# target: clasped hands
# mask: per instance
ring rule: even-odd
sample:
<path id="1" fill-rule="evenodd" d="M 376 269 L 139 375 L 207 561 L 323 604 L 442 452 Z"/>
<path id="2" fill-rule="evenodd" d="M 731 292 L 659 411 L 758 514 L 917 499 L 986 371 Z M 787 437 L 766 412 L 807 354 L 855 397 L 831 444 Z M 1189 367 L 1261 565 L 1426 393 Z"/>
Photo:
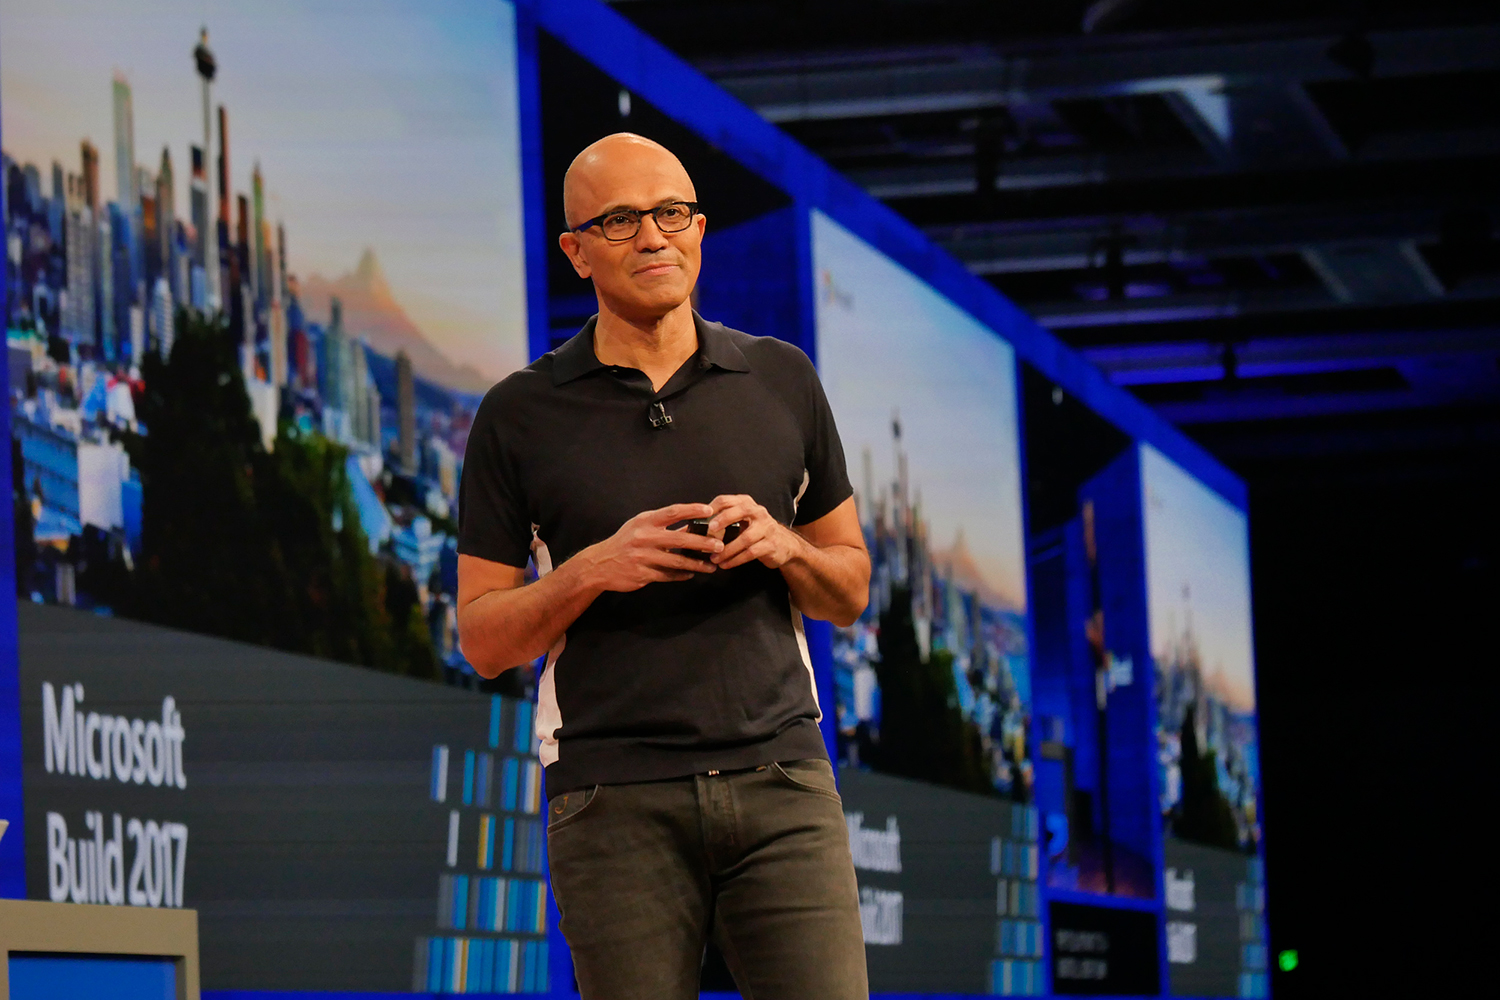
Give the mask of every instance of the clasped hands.
<path id="1" fill-rule="evenodd" d="M 747 495 L 720 495 L 707 504 L 677 504 L 638 514 L 623 525 L 613 536 L 582 552 L 600 575 L 599 584 L 606 591 L 632 591 L 654 582 L 685 581 L 696 575 L 734 568 L 757 560 L 769 568 L 779 569 L 795 557 L 807 543 L 800 535 L 771 516 L 766 508 Z M 708 532 L 704 535 L 669 527 L 683 521 L 709 518 Z M 723 540 L 727 526 L 741 524 L 739 536 L 726 545 Z M 684 550 L 704 555 L 683 555 Z"/>

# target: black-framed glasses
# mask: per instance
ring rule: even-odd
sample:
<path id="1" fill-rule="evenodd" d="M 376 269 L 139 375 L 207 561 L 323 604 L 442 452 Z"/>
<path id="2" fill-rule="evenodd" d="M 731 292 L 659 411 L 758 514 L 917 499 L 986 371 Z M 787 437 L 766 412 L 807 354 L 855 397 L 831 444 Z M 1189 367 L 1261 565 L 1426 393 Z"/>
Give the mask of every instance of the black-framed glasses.
<path id="1" fill-rule="evenodd" d="M 670 234 L 684 231 L 690 226 L 699 206 L 697 202 L 673 201 L 648 210 L 625 209 L 614 209 L 570 228 L 571 232 L 577 233 L 595 226 L 599 227 L 604 238 L 611 242 L 623 242 L 634 238 L 639 232 L 644 216 L 651 215 L 661 233 Z"/>

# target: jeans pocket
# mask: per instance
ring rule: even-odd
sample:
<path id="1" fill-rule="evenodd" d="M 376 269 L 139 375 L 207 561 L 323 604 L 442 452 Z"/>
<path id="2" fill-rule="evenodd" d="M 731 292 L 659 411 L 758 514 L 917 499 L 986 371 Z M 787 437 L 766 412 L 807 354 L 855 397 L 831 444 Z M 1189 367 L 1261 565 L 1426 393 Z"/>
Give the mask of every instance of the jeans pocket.
<path id="1" fill-rule="evenodd" d="M 591 787 L 567 792 L 553 797 L 548 803 L 548 821 L 547 830 L 549 834 L 573 822 L 594 802 L 600 790 L 600 786 L 596 785 Z"/>
<path id="2" fill-rule="evenodd" d="M 826 761 L 819 759 L 806 759 L 783 762 L 774 762 L 771 766 L 772 771 L 784 784 L 800 790 L 819 794 L 841 803 L 831 765 Z"/>

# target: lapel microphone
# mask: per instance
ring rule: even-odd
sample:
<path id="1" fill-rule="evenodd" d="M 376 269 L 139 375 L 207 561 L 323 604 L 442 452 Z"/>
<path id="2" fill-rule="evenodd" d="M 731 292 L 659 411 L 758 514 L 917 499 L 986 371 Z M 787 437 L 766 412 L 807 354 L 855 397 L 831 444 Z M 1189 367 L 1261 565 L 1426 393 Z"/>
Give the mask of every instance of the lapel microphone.
<path id="1" fill-rule="evenodd" d="M 667 413 L 663 402 L 658 401 L 651 404 L 648 410 L 648 419 L 652 429 L 663 429 L 669 427 L 673 422 L 673 418 Z"/>

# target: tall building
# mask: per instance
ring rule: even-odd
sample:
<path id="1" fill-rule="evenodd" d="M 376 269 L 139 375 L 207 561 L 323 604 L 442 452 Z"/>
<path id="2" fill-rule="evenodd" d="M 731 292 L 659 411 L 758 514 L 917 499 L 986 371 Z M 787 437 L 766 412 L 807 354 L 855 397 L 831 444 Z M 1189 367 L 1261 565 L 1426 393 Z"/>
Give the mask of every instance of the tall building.
<path id="1" fill-rule="evenodd" d="M 161 273 L 161 240 L 159 232 L 154 183 L 139 185 L 141 193 L 139 207 L 140 228 L 137 249 L 141 256 L 141 274 L 143 283 L 148 295 Z M 141 298 L 142 308 L 149 308 L 149 303 L 143 294 Z M 138 173 L 138 181 L 145 179 Z"/>
<path id="2" fill-rule="evenodd" d="M 239 300 L 238 290 L 234 282 L 238 274 L 233 265 L 229 177 L 229 143 L 227 111 L 221 104 L 218 109 L 220 150 L 216 165 L 216 178 L 218 203 L 215 228 L 220 265 L 218 281 L 221 300 L 226 313 L 232 312 L 233 303 Z"/>
<path id="3" fill-rule="evenodd" d="M 110 224 L 101 209 L 98 149 L 86 138 L 80 144 L 82 200 L 88 212 L 90 231 L 88 237 L 90 259 L 88 265 L 90 283 L 87 324 L 93 335 L 92 339 L 101 352 L 108 352 L 112 341 L 110 261 Z"/>
<path id="4" fill-rule="evenodd" d="M 324 407 L 346 411 L 347 401 L 343 393 L 347 338 L 343 329 L 342 318 L 342 305 L 339 298 L 333 297 L 330 304 L 330 321 L 322 339 L 321 363 L 317 372 Z"/>
<path id="5" fill-rule="evenodd" d="M 239 285 L 240 314 L 245 320 L 239 344 L 242 372 L 247 384 L 258 378 L 255 336 L 254 304 L 250 297 L 248 286 L 243 283 Z"/>
<path id="6" fill-rule="evenodd" d="M 133 270 L 132 244 L 135 239 L 134 218 L 119 203 L 111 202 L 108 206 L 110 240 L 108 247 L 111 265 L 109 271 L 113 294 L 106 302 L 111 310 L 115 357 L 110 360 L 123 360 L 130 352 L 128 348 L 131 343 L 131 311 L 135 300 L 134 293 L 136 279 Z"/>
<path id="7" fill-rule="evenodd" d="M 183 290 L 177 282 L 177 270 L 174 256 L 176 228 L 175 197 L 175 186 L 169 148 L 163 147 L 160 169 L 155 184 L 158 250 L 160 262 L 160 274 L 167 278 L 174 300 L 183 298 Z"/>
<path id="8" fill-rule="evenodd" d="M 95 323 L 100 356 L 107 362 L 115 361 L 117 348 L 114 300 L 114 242 L 112 222 L 113 213 L 109 211 L 100 211 L 95 214 L 95 236 L 94 299 Z"/>
<path id="9" fill-rule="evenodd" d="M 76 345 L 91 348 L 95 343 L 95 301 L 94 296 L 96 255 L 93 216 L 84 199 L 85 187 L 82 176 L 69 175 L 66 180 L 65 209 L 65 226 L 66 286 L 61 318 L 62 334 Z"/>
<path id="10" fill-rule="evenodd" d="M 284 224 L 277 222 L 277 281 L 279 297 L 284 301 L 290 297 L 288 282 L 286 241 Z"/>
<path id="11" fill-rule="evenodd" d="M 365 394 L 365 421 L 366 439 L 374 449 L 379 450 L 381 439 L 381 396 L 373 381 L 368 384 Z"/>
<path id="12" fill-rule="evenodd" d="M 208 32 L 205 25 L 201 31 L 199 44 L 194 51 L 195 64 L 201 80 L 203 127 L 203 142 L 195 164 L 194 178 L 198 178 L 199 162 L 205 175 L 207 168 L 206 158 L 211 154 L 211 85 L 216 73 L 216 61 L 208 45 Z M 217 235 L 214 228 L 208 224 L 206 204 L 202 223 L 197 215 L 195 202 L 193 222 L 198 231 L 199 256 L 195 262 L 203 267 L 206 283 L 206 309 L 218 308 L 221 301 Z M 205 176 L 205 201 L 207 197 Z"/>
<path id="13" fill-rule="evenodd" d="M 62 246 L 64 239 L 64 219 L 66 211 L 67 199 L 64 172 L 61 164 L 54 160 L 51 167 L 52 181 L 52 195 L 48 208 L 48 223 L 50 236 L 54 245 Z"/>
<path id="14" fill-rule="evenodd" d="M 122 74 L 116 73 L 113 80 L 113 118 L 116 164 L 117 199 L 124 210 L 133 212 L 138 195 L 135 185 L 135 159 L 132 96 L 130 86 Z"/>
<path id="15" fill-rule="evenodd" d="M 40 172 L 35 164 L 27 163 L 22 170 L 30 212 L 34 216 L 42 212 L 44 198 L 41 193 L 41 181 Z"/>
<path id="16" fill-rule="evenodd" d="M 266 182 L 261 175 L 261 160 L 255 160 L 255 166 L 251 170 L 251 258 L 249 262 L 249 278 L 251 282 L 251 294 L 259 304 L 270 300 L 266 285 L 266 239 L 263 234 L 266 223 Z"/>
<path id="17" fill-rule="evenodd" d="M 292 361 L 291 328 L 287 307 L 289 295 L 286 278 L 285 243 L 285 227 L 278 222 L 276 229 L 276 244 L 271 281 L 272 289 L 271 322 L 273 381 L 280 386 L 288 386 L 294 383 L 294 366 Z"/>
<path id="18" fill-rule="evenodd" d="M 417 470 L 415 393 L 413 368 L 411 360 L 405 351 L 397 352 L 396 361 L 398 427 L 398 456 L 401 470 L 412 474 Z"/>
<path id="19" fill-rule="evenodd" d="M 202 295 L 194 291 L 189 298 L 194 308 L 204 312 L 211 311 L 217 302 L 217 263 L 216 244 L 208 213 L 208 196 L 204 148 L 195 145 L 190 148 L 192 172 L 190 182 L 190 211 L 195 237 L 191 251 L 192 272 L 196 277 L 192 279 L 195 289 L 198 281 L 202 282 Z"/>
<path id="20" fill-rule="evenodd" d="M 281 387 L 288 383 L 287 344 L 285 314 L 282 304 L 279 282 L 274 277 L 273 259 L 274 255 L 270 248 L 270 230 L 269 223 L 262 222 L 263 243 L 267 248 L 265 252 L 266 303 L 263 307 L 265 312 L 268 342 L 268 375 L 272 384 Z"/>
<path id="21" fill-rule="evenodd" d="M 314 348 L 299 298 L 299 287 L 295 277 L 287 277 L 284 305 L 288 332 L 289 380 L 295 388 L 308 391 L 317 391 L 317 376 L 314 358 Z"/>
<path id="22" fill-rule="evenodd" d="M 234 293 L 239 304 L 232 318 L 232 329 L 241 343 L 249 344 L 253 351 L 255 339 L 255 324 L 254 301 L 250 293 L 247 272 L 249 224 L 249 205 L 247 196 L 237 195 L 236 202 L 238 211 L 230 257 L 231 263 L 229 289 Z"/>
<path id="23" fill-rule="evenodd" d="M 98 150 L 92 143 L 85 139 L 81 143 L 82 182 L 84 186 L 83 200 L 96 219 L 98 217 L 100 204 Z"/>
<path id="24" fill-rule="evenodd" d="M 157 277 L 151 298 L 150 317 L 151 335 L 154 339 L 156 349 L 165 360 L 170 354 L 175 338 L 173 298 L 166 277 Z"/>
<path id="25" fill-rule="evenodd" d="M 366 350 L 362 339 L 351 337 L 347 341 L 349 357 L 346 392 L 353 436 L 357 440 L 368 443 L 371 439 L 368 402 L 370 383 Z"/>

